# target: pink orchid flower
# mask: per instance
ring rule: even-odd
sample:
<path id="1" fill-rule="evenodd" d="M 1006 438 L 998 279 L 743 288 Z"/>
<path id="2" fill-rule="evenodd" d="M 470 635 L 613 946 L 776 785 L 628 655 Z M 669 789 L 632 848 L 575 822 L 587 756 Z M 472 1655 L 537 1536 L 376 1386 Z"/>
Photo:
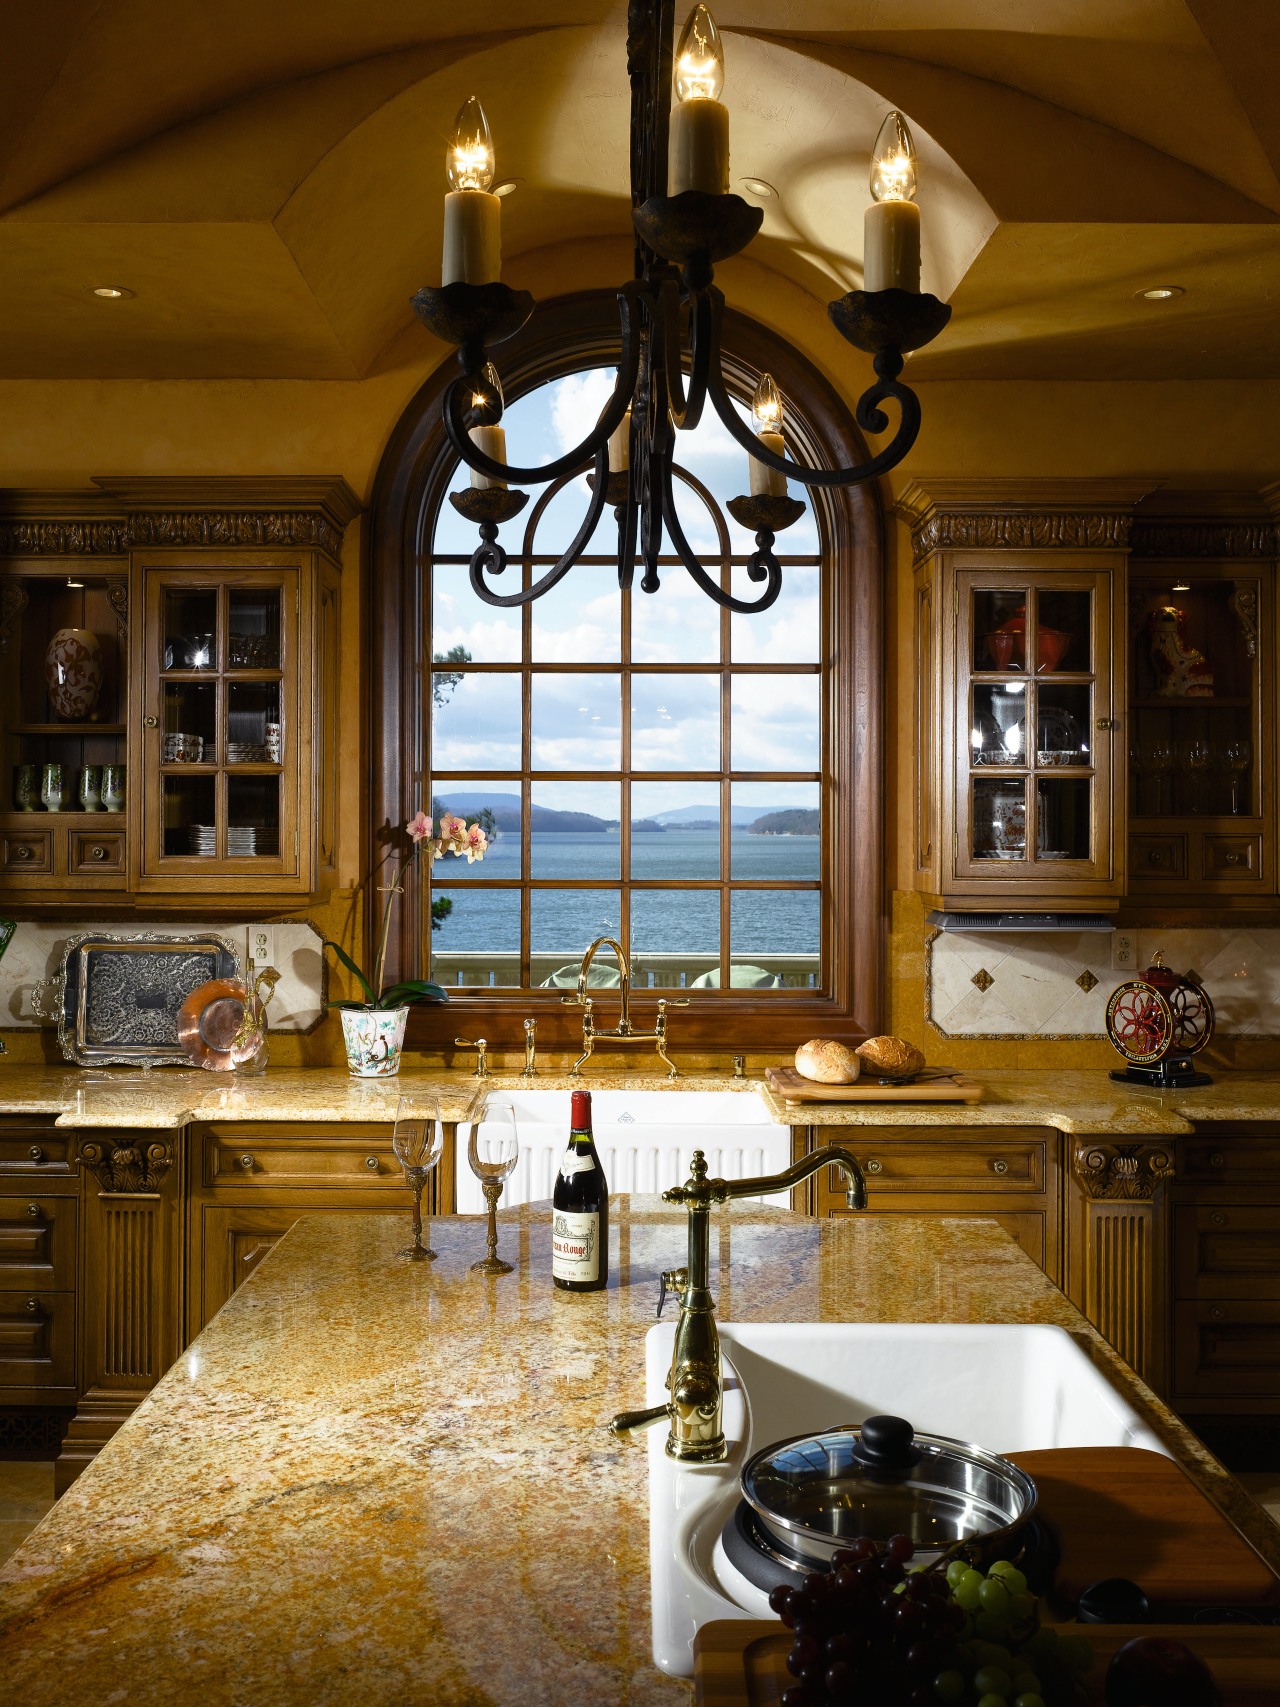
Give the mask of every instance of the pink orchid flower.
<path id="1" fill-rule="evenodd" d="M 419 809 L 414 818 L 406 824 L 405 829 L 416 845 L 431 837 L 433 827 L 431 818 Z"/>

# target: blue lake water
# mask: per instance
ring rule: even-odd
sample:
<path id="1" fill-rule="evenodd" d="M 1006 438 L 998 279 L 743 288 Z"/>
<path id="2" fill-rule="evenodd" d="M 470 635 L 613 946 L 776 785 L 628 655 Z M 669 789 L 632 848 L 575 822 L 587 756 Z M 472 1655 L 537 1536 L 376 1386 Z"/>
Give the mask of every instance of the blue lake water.
<path id="1" fill-rule="evenodd" d="M 511 832 L 493 842 L 485 859 L 471 866 L 449 857 L 435 866 L 435 896 L 449 895 L 454 910 L 433 936 L 434 951 L 516 953 L 519 947 L 519 893 L 470 888 L 476 879 L 519 879 L 520 839 Z M 745 890 L 732 892 L 730 904 L 730 953 L 816 954 L 819 947 L 819 897 L 816 891 Z M 632 895 L 631 952 L 713 954 L 720 952 L 719 892 L 639 890 Z M 531 893 L 531 945 L 534 952 L 580 952 L 594 936 L 620 930 L 620 906 L 616 892 L 568 888 Z M 669 830 L 632 836 L 632 876 L 648 882 L 719 878 L 719 832 Z M 758 836 L 735 830 L 731 842 L 731 879 L 759 882 L 816 881 L 820 875 L 820 839 L 816 836 Z M 531 838 L 531 877 L 566 883 L 619 878 L 620 845 L 618 836 L 534 833 Z"/>

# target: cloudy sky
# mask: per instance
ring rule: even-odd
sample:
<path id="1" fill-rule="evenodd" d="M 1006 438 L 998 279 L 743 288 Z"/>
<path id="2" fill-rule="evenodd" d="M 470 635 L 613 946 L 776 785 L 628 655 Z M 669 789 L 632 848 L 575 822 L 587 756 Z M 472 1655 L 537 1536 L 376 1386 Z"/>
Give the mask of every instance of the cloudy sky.
<path id="1" fill-rule="evenodd" d="M 532 607 L 532 660 L 565 665 L 564 673 L 534 677 L 531 733 L 534 769 L 608 770 L 621 762 L 621 682 L 616 671 L 585 672 L 576 666 L 617 664 L 621 655 L 620 604 L 613 567 L 581 565 Z M 672 566 L 655 595 L 633 592 L 632 657 L 637 663 L 707 664 L 708 674 L 636 676 L 632 688 L 632 767 L 684 771 L 720 768 L 719 684 L 720 612 L 680 567 Z M 731 692 L 731 765 L 734 770 L 816 771 L 820 766 L 818 677 L 765 675 L 734 680 Z M 433 753 L 437 770 L 520 768 L 520 686 L 514 676 L 465 677 L 435 714 Z M 533 465 L 546 463 L 579 441 L 609 396 L 613 370 L 598 369 L 565 377 L 509 405 L 506 415 L 508 461 Z M 731 617 L 729 647 L 732 662 L 810 664 L 819 661 L 820 632 L 817 567 L 784 567 L 783 593 L 764 615 Z M 520 614 L 488 607 L 471 592 L 465 564 L 436 564 L 433 581 L 433 647 L 438 654 L 461 644 L 478 663 L 520 661 Z M 750 488 L 746 455 L 710 412 L 698 429 L 679 439 L 679 459 L 721 502 Z M 589 495 L 585 476 L 570 483 L 549 505 L 539 527 L 536 550 L 558 552 L 573 537 Z M 539 802 L 618 816 L 617 784 L 578 783 L 534 791 Z M 706 563 L 718 564 L 715 529 L 698 495 L 680 485 L 680 516 L 691 543 Z M 636 815 L 715 798 L 712 784 L 656 788 L 635 802 Z M 437 554 L 470 553 L 478 539 L 474 528 L 444 505 L 434 544 Z M 740 786 L 763 811 L 776 804 L 816 805 L 815 787 L 772 783 Z M 802 556 L 817 553 L 817 536 L 810 510 L 779 541 L 779 551 Z M 612 512 L 606 511 L 589 549 L 606 555 L 617 542 Z M 754 539 L 729 520 L 732 551 L 744 555 L 754 549 Z M 503 531 L 508 549 L 518 548 L 528 511 Z M 743 570 L 738 571 L 742 592 L 753 591 Z M 466 469 L 460 467 L 453 488 L 466 484 Z"/>

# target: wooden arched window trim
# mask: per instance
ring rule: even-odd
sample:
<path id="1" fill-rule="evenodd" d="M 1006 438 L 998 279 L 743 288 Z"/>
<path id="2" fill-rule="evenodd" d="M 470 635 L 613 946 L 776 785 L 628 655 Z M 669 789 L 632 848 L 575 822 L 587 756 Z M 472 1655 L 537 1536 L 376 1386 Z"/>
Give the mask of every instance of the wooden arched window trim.
<path id="1" fill-rule="evenodd" d="M 823 620 L 834 666 L 827 679 L 825 771 L 834 777 L 824 813 L 825 869 L 831 873 L 824 954 L 826 993 L 702 992 L 672 1019 L 672 1052 L 784 1049 L 815 1035 L 855 1036 L 881 1029 L 884 918 L 882 721 L 884 526 L 880 496 L 874 485 L 810 493 L 833 568 L 825 577 Z M 371 821 L 366 843 L 367 870 L 378 870 L 386 859 L 388 833 L 422 803 L 430 716 L 430 598 L 422 570 L 430 523 L 452 479 L 453 460 L 441 424 L 441 398 L 457 369 L 446 359 L 416 393 L 390 436 L 376 479 L 370 513 L 369 621 L 371 637 Z M 762 369 L 773 373 L 788 404 L 788 441 L 800 460 L 851 467 L 868 455 L 847 405 L 824 375 L 776 334 L 732 310 L 724 320 L 725 372 L 732 389 L 748 398 Z M 504 388 L 510 399 L 561 374 L 617 359 L 617 307 L 612 293 L 584 293 L 542 303 L 524 330 L 499 350 Z M 581 1015 L 560 1005 L 559 991 L 491 990 L 451 996 L 448 1008 L 411 1008 L 407 1041 L 414 1047 L 451 1048 L 455 1035 L 483 1033 L 498 1048 L 516 1048 L 524 1016 L 537 1017 L 539 1049 L 563 1050 L 580 1046 Z M 425 931 L 425 890 L 413 881 L 393 914 L 387 978 L 416 975 Z M 644 1025 L 656 998 L 641 990 L 633 999 L 633 1018 Z M 381 907 L 366 907 L 366 937 L 374 936 Z M 615 1023 L 606 1002 L 598 1023 Z"/>

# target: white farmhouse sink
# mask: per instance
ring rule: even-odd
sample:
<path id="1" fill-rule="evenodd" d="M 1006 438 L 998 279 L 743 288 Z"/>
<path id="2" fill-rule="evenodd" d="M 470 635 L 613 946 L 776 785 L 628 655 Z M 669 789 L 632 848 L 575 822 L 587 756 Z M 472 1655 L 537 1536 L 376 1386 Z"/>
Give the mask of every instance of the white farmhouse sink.
<path id="1" fill-rule="evenodd" d="M 594 1136 L 610 1191 L 628 1193 L 658 1193 L 685 1180 L 694 1148 L 704 1150 L 712 1177 L 737 1178 L 776 1173 L 791 1163 L 790 1129 L 773 1121 L 759 1096 L 750 1091 L 602 1090 L 584 1080 L 582 1088 L 591 1090 Z M 549 1199 L 568 1140 L 571 1092 L 567 1090 L 491 1090 L 491 1100 L 508 1100 L 515 1106 L 521 1158 L 503 1193 L 504 1206 Z M 479 1184 L 465 1164 L 465 1129 L 457 1182 L 458 1213 L 484 1213 L 485 1206 Z M 788 1207 L 790 1197 L 785 1193 L 761 1200 Z"/>
<path id="2" fill-rule="evenodd" d="M 775 1441 L 884 1413 L 906 1417 L 921 1432 L 957 1438 L 1002 1454 L 1057 1447 L 1130 1445 L 1169 1454 L 1166 1446 L 1109 1384 L 1065 1331 L 1051 1325 L 836 1324 L 720 1324 L 725 1387 L 724 1426 L 731 1454 L 723 1465 L 680 1465 L 665 1456 L 666 1428 L 649 1430 L 650 1540 L 654 1658 L 664 1672 L 691 1677 L 695 1631 L 710 1619 L 770 1616 L 766 1598 L 728 1565 L 718 1539 L 739 1498 L 738 1477 L 747 1457 Z M 647 1403 L 663 1403 L 676 1325 L 670 1320 L 651 1328 L 646 1341 Z"/>

